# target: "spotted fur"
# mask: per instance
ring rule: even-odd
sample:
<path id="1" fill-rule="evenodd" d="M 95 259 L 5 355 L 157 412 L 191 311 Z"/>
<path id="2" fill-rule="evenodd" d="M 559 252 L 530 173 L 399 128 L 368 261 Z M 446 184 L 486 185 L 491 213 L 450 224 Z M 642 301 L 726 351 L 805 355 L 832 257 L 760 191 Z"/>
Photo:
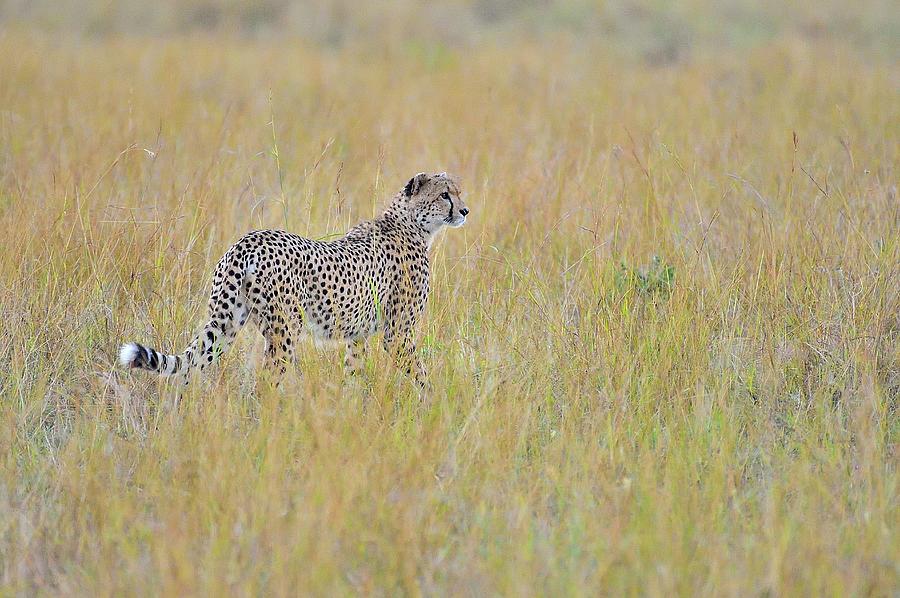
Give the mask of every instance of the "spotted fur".
<path id="1" fill-rule="evenodd" d="M 208 306 L 209 320 L 182 353 L 173 356 L 132 342 L 121 346 L 119 358 L 122 366 L 149 370 L 163 376 L 187 376 L 193 369 L 202 370 L 230 347 L 239 331 L 248 321 L 254 323 L 266 339 L 265 366 L 279 380 L 294 357 L 297 338 L 308 333 L 317 339 L 346 343 L 346 366 L 354 370 L 359 365 L 362 343 L 373 334 L 383 332 L 385 346 L 422 387 L 425 383 L 425 373 L 415 349 L 414 330 L 425 306 L 429 288 L 429 249 L 437 232 L 445 226 L 459 227 L 465 222 L 468 212 L 455 181 L 445 174 L 419 174 L 413 177 L 378 218 L 360 223 L 343 237 L 332 241 L 315 241 L 279 230 L 258 230 L 245 235 L 226 252 L 216 267 Z"/>

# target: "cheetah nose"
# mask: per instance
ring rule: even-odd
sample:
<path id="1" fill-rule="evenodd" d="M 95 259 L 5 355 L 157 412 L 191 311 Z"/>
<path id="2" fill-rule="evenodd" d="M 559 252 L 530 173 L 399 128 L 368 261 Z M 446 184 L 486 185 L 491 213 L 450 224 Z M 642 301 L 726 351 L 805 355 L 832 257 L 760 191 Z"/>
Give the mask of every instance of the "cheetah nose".
<path id="1" fill-rule="evenodd" d="M 464 207 L 459 210 L 459 211 L 462 216 L 467 216 L 468 212 L 469 214 L 469 209 Z"/>

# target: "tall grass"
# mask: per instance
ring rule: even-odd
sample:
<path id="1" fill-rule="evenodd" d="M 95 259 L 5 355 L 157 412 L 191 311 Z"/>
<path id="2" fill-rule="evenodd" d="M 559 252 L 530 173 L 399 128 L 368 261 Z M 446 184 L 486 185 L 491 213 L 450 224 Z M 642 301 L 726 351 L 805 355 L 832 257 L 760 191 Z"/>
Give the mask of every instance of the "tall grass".
<path id="1" fill-rule="evenodd" d="M 562 37 L 554 46 L 517 39 L 460 50 L 396 43 L 380 51 L 213 37 L 75 40 L 9 30 L 0 39 L 0 586 L 9 594 L 409 593 L 414 594 L 892 595 L 900 591 L 897 452 L 900 381 L 900 203 L 897 198 L 900 116 L 897 63 L 867 59 L 844 46 L 786 37 L 742 53 L 703 54 L 667 67 L 623 63 L 588 45 Z M 373 341 L 363 377 L 344 378 L 337 355 L 308 346 L 282 391 L 254 390 L 260 339 L 249 328 L 210 376 L 177 401 L 174 388 L 115 367 L 116 345 L 131 338 L 165 349 L 182 348 L 202 318 L 213 265 L 229 244 L 251 228 L 278 227 L 320 239 L 375 214 L 383 201 L 419 170 L 447 170 L 460 176 L 472 214 L 465 228 L 446 232 L 434 249 L 432 296 L 419 343 L 435 392 L 426 406 Z"/>

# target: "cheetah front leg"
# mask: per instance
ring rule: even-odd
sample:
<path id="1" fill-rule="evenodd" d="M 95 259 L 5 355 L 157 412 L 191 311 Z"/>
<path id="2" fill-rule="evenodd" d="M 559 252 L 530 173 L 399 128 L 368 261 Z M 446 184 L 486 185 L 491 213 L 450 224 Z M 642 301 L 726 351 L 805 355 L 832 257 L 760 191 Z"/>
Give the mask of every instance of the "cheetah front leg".
<path id="1" fill-rule="evenodd" d="M 427 398 L 429 388 L 425 369 L 417 353 L 411 326 L 403 326 L 400 330 L 386 329 L 384 339 L 385 348 L 392 356 L 399 367 L 412 377 L 420 393 L 420 397 L 424 402 Z"/>
<path id="2" fill-rule="evenodd" d="M 344 369 L 351 374 L 357 374 L 362 370 L 363 364 L 363 358 L 364 340 L 347 340 L 345 343 Z"/>

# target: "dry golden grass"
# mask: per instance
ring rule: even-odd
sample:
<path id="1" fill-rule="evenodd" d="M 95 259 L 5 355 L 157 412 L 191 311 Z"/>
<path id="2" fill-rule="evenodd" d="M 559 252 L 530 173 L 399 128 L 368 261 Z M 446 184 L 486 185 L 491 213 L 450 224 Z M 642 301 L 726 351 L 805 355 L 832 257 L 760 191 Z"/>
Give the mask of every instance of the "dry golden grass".
<path id="1" fill-rule="evenodd" d="M 785 38 L 740 54 L 702 55 L 663 68 L 623 62 L 576 41 L 483 43 L 465 51 L 396 43 L 383 49 L 317 49 L 294 42 L 241 41 L 223 37 L 62 41 L 35 34 L 6 32 L 0 43 L 0 594 L 407 594 L 897 595 L 898 585 L 898 394 L 900 390 L 900 210 L 897 195 L 900 70 L 889 61 L 865 59 L 846 48 Z M 115 351 L 122 340 L 144 340 L 163 349 L 180 349 L 201 322 L 212 268 L 228 245 L 253 227 L 282 227 L 314 238 L 339 233 L 377 208 L 419 170 L 447 170 L 461 176 L 472 213 L 466 228 L 446 232 L 434 251 L 433 289 L 420 344 L 435 391 L 426 407 L 373 341 L 361 380 L 344 379 L 338 356 L 308 347 L 284 390 L 253 392 L 259 334 L 249 328 L 207 380 L 192 387 L 176 407 L 172 388 L 115 367 Z"/>

